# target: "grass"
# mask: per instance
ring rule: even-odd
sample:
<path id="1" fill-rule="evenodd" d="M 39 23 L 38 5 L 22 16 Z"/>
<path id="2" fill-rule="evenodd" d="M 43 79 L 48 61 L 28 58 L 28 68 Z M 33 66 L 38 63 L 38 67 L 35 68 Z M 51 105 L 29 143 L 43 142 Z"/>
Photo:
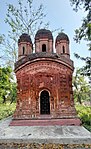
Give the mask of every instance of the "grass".
<path id="1" fill-rule="evenodd" d="M 14 113 L 16 105 L 16 103 L 9 104 L 11 103 L 8 102 L 5 104 L 0 103 L 0 120 L 12 115 Z"/>

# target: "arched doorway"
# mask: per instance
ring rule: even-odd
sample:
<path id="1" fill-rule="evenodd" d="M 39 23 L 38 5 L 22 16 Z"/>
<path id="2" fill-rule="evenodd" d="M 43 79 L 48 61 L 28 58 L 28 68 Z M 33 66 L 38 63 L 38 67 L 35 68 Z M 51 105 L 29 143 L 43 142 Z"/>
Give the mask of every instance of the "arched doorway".
<path id="1" fill-rule="evenodd" d="M 40 99 L 40 114 L 50 114 L 50 104 L 49 95 L 48 91 L 44 90 L 41 92 Z"/>

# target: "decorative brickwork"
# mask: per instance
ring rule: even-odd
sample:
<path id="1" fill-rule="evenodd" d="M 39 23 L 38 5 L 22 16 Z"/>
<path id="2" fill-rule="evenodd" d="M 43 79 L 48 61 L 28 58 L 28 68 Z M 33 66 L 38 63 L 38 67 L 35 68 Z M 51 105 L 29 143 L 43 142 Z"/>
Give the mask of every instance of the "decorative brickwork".
<path id="1" fill-rule="evenodd" d="M 15 114 L 14 113 L 14 117 L 19 118 L 28 118 L 28 119 L 33 117 L 34 118 L 39 117 L 41 116 L 40 111 L 40 95 L 41 91 L 46 90 L 49 92 L 50 96 L 50 115 L 52 118 L 56 118 L 71 117 L 69 116 L 73 117 L 75 116 L 75 112 L 73 100 L 72 83 L 72 70 L 66 66 L 60 63 L 58 63 L 52 60 L 53 59 L 46 60 L 48 61 L 39 59 L 39 60 L 32 63 L 32 60 L 31 63 L 16 71 L 16 74 L 18 86 L 18 102 Z"/>
<path id="2" fill-rule="evenodd" d="M 61 50 L 61 52 L 54 54 L 52 49 L 50 49 L 50 42 L 47 40 L 51 39 L 47 36 L 50 36 L 50 31 L 48 30 L 43 29 L 39 31 L 38 30 L 37 37 L 39 41 L 39 43 L 38 43 L 35 38 L 35 45 L 39 45 L 35 47 L 37 48 L 34 50 L 39 52 L 37 53 L 32 54 L 34 53 L 29 54 L 26 49 L 25 53 L 27 53 L 27 55 L 19 58 L 15 65 L 15 70 L 17 81 L 17 103 L 16 110 L 14 114 L 14 120 L 20 120 L 18 119 L 25 120 L 30 119 L 30 120 L 34 119 L 38 120 L 45 119 L 66 119 L 76 119 L 76 111 L 75 111 L 73 95 L 72 84 L 73 63 L 70 59 L 71 58 L 64 55 L 70 54 L 68 48 L 69 50 L 68 37 L 67 40 L 63 38 L 64 42 L 64 50 L 62 54 L 62 50 L 58 48 L 58 50 Z M 25 37 L 24 35 L 24 39 L 25 43 L 23 41 L 23 45 L 26 44 L 27 42 Z M 22 43 L 20 42 L 21 47 L 19 47 L 19 51 L 21 51 Z M 46 37 L 44 40 L 40 40 L 40 38 Z M 53 49 L 53 42 L 51 42 L 51 46 Z M 41 49 L 37 49 L 39 47 Z M 42 35 L 43 32 L 43 37 Z M 51 36 L 52 38 L 52 33 Z M 60 43 L 55 43 L 58 44 Z"/>

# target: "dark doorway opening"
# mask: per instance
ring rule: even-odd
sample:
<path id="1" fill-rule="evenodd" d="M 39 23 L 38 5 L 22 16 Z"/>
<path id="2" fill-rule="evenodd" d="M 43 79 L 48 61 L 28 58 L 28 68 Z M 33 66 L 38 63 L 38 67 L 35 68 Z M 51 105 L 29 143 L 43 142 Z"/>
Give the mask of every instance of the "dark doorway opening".
<path id="1" fill-rule="evenodd" d="M 42 46 L 42 52 L 46 52 L 46 45 L 44 43 Z"/>
<path id="2" fill-rule="evenodd" d="M 23 47 L 23 56 L 25 53 L 25 47 Z"/>
<path id="3" fill-rule="evenodd" d="M 45 90 L 41 92 L 40 99 L 40 114 L 50 114 L 50 104 L 49 95 L 48 91 Z"/>
<path id="4" fill-rule="evenodd" d="M 63 53 L 65 53 L 65 47 L 63 45 Z"/>

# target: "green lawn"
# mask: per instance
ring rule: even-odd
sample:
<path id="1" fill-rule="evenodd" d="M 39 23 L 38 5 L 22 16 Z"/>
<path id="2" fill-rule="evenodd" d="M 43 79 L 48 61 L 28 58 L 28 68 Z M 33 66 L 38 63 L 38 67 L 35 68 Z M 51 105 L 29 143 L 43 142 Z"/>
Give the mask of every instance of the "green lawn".
<path id="1" fill-rule="evenodd" d="M 91 130 L 91 107 L 87 107 L 82 105 L 76 105 L 76 107 L 77 113 L 81 120 L 84 127 L 86 127 L 90 132 Z M 14 113 L 16 105 L 16 103 L 11 103 L 13 104 L 8 103 L 4 104 L 0 103 L 0 120 L 12 115 Z"/>
<path id="2" fill-rule="evenodd" d="M 11 103 L 13 104 L 8 103 L 4 104 L 0 103 L 0 120 L 5 118 L 13 114 L 15 110 L 16 104 L 17 103 Z"/>

